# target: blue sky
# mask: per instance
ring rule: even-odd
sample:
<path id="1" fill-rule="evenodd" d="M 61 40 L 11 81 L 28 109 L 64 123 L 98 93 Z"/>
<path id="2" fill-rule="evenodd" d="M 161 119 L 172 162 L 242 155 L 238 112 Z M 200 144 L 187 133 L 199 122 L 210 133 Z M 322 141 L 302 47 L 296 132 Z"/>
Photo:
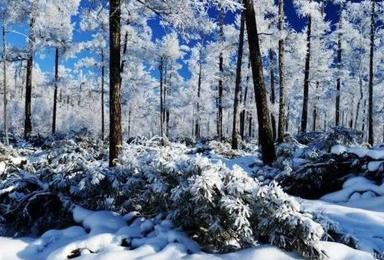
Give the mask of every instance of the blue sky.
<path id="1" fill-rule="evenodd" d="M 299 17 L 293 5 L 293 0 L 285 0 L 285 11 L 288 23 L 296 30 L 300 31 L 304 29 L 306 24 L 306 18 Z M 44 51 L 43 55 L 36 55 L 35 61 L 43 71 L 53 75 L 54 57 L 54 49 L 48 49 Z M 79 28 L 79 16 L 72 18 L 75 25 L 74 36 L 73 38 L 76 43 L 90 39 L 90 34 L 88 33 L 81 32 Z M 149 20 L 149 24 L 153 31 L 153 40 L 155 40 L 163 37 L 166 31 L 160 24 L 158 19 Z M 10 45 L 22 48 L 25 46 L 25 37 L 19 34 L 13 33 L 7 33 L 7 39 Z M 338 18 L 338 7 L 328 3 L 325 10 L 326 14 L 326 19 L 331 21 L 333 24 L 337 22 Z M 25 35 L 28 31 L 27 26 L 17 26 L 12 29 L 21 33 Z M 179 73 L 184 77 L 189 79 L 190 74 L 186 65 L 185 64 Z M 225 16 L 225 23 L 232 23 L 236 14 L 230 13 Z M 72 59 L 64 62 L 65 66 L 71 67 L 76 63 L 76 59 Z M 212 18 L 217 18 L 218 12 L 210 9 L 209 14 Z M 76 58 L 80 59 L 86 55 L 86 53 L 82 53 Z M 84 7 L 84 2 L 83 0 L 80 7 Z M 156 71 L 154 75 L 156 77 Z"/>

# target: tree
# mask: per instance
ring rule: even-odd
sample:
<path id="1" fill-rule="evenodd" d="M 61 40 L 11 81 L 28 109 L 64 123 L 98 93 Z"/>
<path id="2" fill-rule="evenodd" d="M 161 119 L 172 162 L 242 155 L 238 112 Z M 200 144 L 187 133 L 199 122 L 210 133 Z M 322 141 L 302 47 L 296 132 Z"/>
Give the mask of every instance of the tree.
<path id="1" fill-rule="evenodd" d="M 121 38 L 120 24 L 121 6 L 120 0 L 110 0 L 109 25 L 110 23 L 110 125 L 109 148 L 109 164 L 111 167 L 116 165 L 116 161 L 122 149 L 122 137 L 121 114 L 121 81 L 120 77 L 121 56 L 120 52 Z"/>
<path id="2" fill-rule="evenodd" d="M 7 146 L 9 144 L 8 131 L 8 114 L 7 116 L 8 111 L 7 107 L 8 99 L 7 94 L 8 96 L 7 87 L 7 59 L 6 38 L 6 22 L 5 11 L 3 11 L 2 16 L 3 20 L 2 24 L 3 52 L 3 91 L 4 91 L 3 95 L 4 109 L 3 113 L 4 121 L 4 141 Z"/>
<path id="3" fill-rule="evenodd" d="M 369 90 L 368 103 L 368 143 L 372 145 L 374 144 L 373 123 L 373 82 L 374 74 L 373 76 L 374 58 L 375 34 L 375 1 L 377 0 L 371 0 L 371 15 L 370 36 L 370 44 L 369 65 L 369 81 L 368 86 Z"/>
<path id="4" fill-rule="evenodd" d="M 282 34 L 284 27 L 284 0 L 279 0 L 278 5 L 279 10 L 278 17 L 279 15 L 278 25 L 278 29 L 280 33 L 280 36 L 278 44 L 279 60 L 279 82 L 280 86 L 279 91 L 279 106 L 278 129 L 278 141 L 279 143 L 283 142 L 284 135 L 287 118 L 286 116 L 285 101 L 286 90 L 285 89 L 285 78 L 284 49 L 284 40 Z"/>
<path id="5" fill-rule="evenodd" d="M 342 61 L 342 47 L 341 42 L 342 34 L 341 36 L 342 24 L 342 5 L 341 7 L 339 23 L 339 28 L 337 48 L 338 48 L 337 53 L 337 64 L 338 74 L 337 83 L 336 96 L 335 123 L 336 126 L 339 126 L 340 122 L 340 106 L 341 86 L 341 81 L 340 77 Z"/>
<path id="6" fill-rule="evenodd" d="M 309 91 L 309 87 L 310 79 L 309 81 L 310 71 L 311 49 L 311 38 L 312 30 L 311 32 L 312 22 L 312 15 L 308 13 L 307 37 L 307 49 L 305 61 L 304 79 L 303 98 L 302 116 L 301 119 L 301 132 L 306 132 L 307 128 L 308 114 L 308 109 Z"/>
<path id="7" fill-rule="evenodd" d="M 247 30 L 251 65 L 253 76 L 254 90 L 259 126 L 259 142 L 261 145 L 262 159 L 265 164 L 271 164 L 275 158 L 275 151 L 271 121 L 266 91 L 264 83 L 263 70 L 257 27 L 253 0 L 244 0 L 245 8 L 246 24 Z"/>
<path id="8" fill-rule="evenodd" d="M 59 50 L 60 49 L 56 48 L 55 53 L 55 81 L 54 91 L 53 110 L 53 114 L 52 119 L 53 117 L 52 124 L 52 133 L 55 134 L 56 130 L 56 119 L 57 103 L 58 85 L 58 80 L 59 76 L 58 72 L 59 56 Z"/>
<path id="9" fill-rule="evenodd" d="M 217 122 L 217 132 L 218 140 L 221 141 L 223 140 L 223 75 L 224 71 L 223 64 L 223 50 L 220 51 L 219 60 L 219 70 L 220 74 L 219 75 L 218 92 L 217 107 L 218 105 Z M 223 44 L 224 40 L 224 28 L 223 30 L 224 22 L 224 15 L 222 11 L 220 13 L 220 40 Z"/>
<path id="10" fill-rule="evenodd" d="M 240 114 L 241 92 L 242 92 L 241 85 L 241 73 L 243 53 L 244 38 L 245 24 L 245 17 L 242 11 L 241 16 L 239 37 L 238 52 L 237 56 L 236 79 L 235 88 L 234 109 L 233 116 L 232 139 L 232 149 L 239 149 L 239 139 L 241 138 L 240 133 Z"/>
<path id="11" fill-rule="evenodd" d="M 29 24 L 29 28 L 28 49 L 28 55 L 26 73 L 26 81 L 25 104 L 25 115 L 24 132 L 24 136 L 25 138 L 29 138 L 32 132 L 32 80 L 33 66 L 34 46 L 33 46 L 35 39 L 34 29 L 35 19 L 33 12 L 33 11 L 30 12 L 32 12 Z M 34 2 L 32 2 L 32 10 L 33 10 L 34 6 Z"/>

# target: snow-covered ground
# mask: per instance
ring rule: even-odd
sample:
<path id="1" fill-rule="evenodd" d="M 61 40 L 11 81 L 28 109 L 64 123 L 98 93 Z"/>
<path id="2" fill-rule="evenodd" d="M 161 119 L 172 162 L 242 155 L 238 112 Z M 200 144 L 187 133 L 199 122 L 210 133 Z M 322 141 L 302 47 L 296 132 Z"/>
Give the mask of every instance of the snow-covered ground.
<path id="1" fill-rule="evenodd" d="M 293 259 L 301 259 L 299 255 L 293 252 L 287 252 L 269 245 L 261 245 L 254 248 L 242 250 L 233 253 L 223 254 L 211 254 L 203 253 L 195 242 L 188 238 L 186 234 L 172 226 L 170 222 L 161 218 L 147 219 L 143 217 L 137 217 L 132 213 L 125 216 L 120 216 L 114 213 L 106 211 L 95 212 L 78 207 L 74 209 L 74 217 L 79 225 L 70 227 L 63 230 L 49 230 L 38 239 L 26 238 L 13 239 L 0 237 L 0 260 L 26 259 L 41 260 L 46 259 L 55 260 L 72 258 L 83 259 L 110 259 L 114 260 L 121 259 L 236 259 L 268 259 L 272 260 Z M 331 259 L 373 259 L 370 254 L 350 248 L 341 244 L 329 242 L 321 242 L 320 246 Z"/>
<path id="2" fill-rule="evenodd" d="M 109 211 L 91 211 L 78 206 L 73 209 L 73 216 L 77 225 L 61 230 L 50 230 L 37 238 L 26 237 L 14 239 L 0 236 L 0 260 L 25 259 L 23 260 L 64 259 L 72 258 L 81 259 L 215 259 L 266 259 L 270 260 L 287 259 L 303 259 L 297 252 L 287 252 L 272 245 L 262 245 L 225 254 L 210 254 L 202 252 L 198 244 L 191 239 L 181 230 L 173 226 L 171 222 L 160 216 L 153 218 L 146 218 L 133 213 L 122 216 Z M 303 209 L 310 212 L 320 213 L 336 223 L 339 229 L 355 238 L 358 242 L 359 251 L 340 243 L 321 241 L 318 245 L 329 259 L 371 259 L 383 257 L 384 247 L 384 184 L 379 185 L 362 177 L 354 177 L 345 182 L 342 190 L 324 196 L 319 200 L 303 200 L 298 198 Z M 231 170 L 236 164 L 250 174 L 255 170 L 255 165 L 260 165 L 258 157 L 251 153 L 243 153 L 240 157 L 228 158 L 212 152 L 208 156 L 212 162 L 222 161 Z M 342 146 L 332 147 L 332 153 L 338 154 L 346 152 L 353 153 L 360 157 L 369 156 L 376 160 L 383 160 L 382 151 L 369 151 L 364 148 L 346 148 Z M 0 169 L 4 168 L 0 163 Z"/>

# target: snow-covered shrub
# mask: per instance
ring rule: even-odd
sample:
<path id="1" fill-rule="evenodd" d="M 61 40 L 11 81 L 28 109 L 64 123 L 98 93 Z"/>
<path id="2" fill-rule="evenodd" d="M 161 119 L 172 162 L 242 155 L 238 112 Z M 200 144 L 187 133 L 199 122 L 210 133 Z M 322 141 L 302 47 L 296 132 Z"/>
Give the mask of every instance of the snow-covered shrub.
<path id="1" fill-rule="evenodd" d="M 322 214 L 316 213 L 314 213 L 313 216 L 316 221 L 321 224 L 325 231 L 326 231 L 325 235 L 323 239 L 327 241 L 338 242 L 349 246 L 350 247 L 357 249 L 358 247 L 358 240 L 354 237 L 344 231 L 337 222 L 334 221 Z"/>
<path id="2" fill-rule="evenodd" d="M 208 145 L 215 153 L 223 156 L 227 158 L 232 158 L 237 157 L 242 155 L 241 151 L 237 150 L 233 150 L 231 147 L 231 144 L 226 142 L 210 141 Z"/>
<path id="3" fill-rule="evenodd" d="M 38 235 L 51 228 L 62 228 L 72 223 L 72 218 L 68 209 L 64 206 L 62 201 L 57 194 L 50 192 L 47 185 L 39 180 L 36 176 L 29 174 L 25 172 L 16 170 L 6 175 L 0 176 L 0 224 L 7 227 L 4 231 L 5 235 L 11 235 L 15 236 L 20 235 L 31 234 Z"/>
<path id="4" fill-rule="evenodd" d="M 306 133 L 301 134 L 296 137 L 299 142 L 305 144 L 314 149 L 326 152 L 330 152 L 332 146 L 339 144 L 347 146 L 356 145 L 361 144 L 363 140 L 363 133 L 357 130 L 343 127 L 333 127 L 330 131 L 323 133 L 324 132 Z"/>
<path id="5" fill-rule="evenodd" d="M 139 210 L 146 215 L 153 215 L 160 212 L 170 212 L 168 216 L 178 225 L 188 232 L 195 239 L 210 250 L 221 251 L 249 246 L 258 242 L 270 242 L 283 248 L 296 249 L 304 255 L 317 256 L 321 254 L 314 245 L 322 237 L 323 231 L 320 225 L 311 220 L 311 216 L 301 213 L 298 204 L 275 184 L 268 186 L 263 186 L 256 180 L 250 177 L 241 168 L 228 169 L 221 163 L 213 163 L 206 158 L 198 156 L 194 158 L 185 155 L 185 148 L 179 147 L 146 148 L 140 147 L 137 153 L 133 152 L 132 149 L 125 149 L 121 162 L 119 177 L 125 176 L 125 182 L 122 186 L 122 192 L 127 199 L 122 205 L 128 207 L 127 211 L 134 209 Z"/>
<path id="6" fill-rule="evenodd" d="M 297 203 L 275 184 L 265 186 L 249 176 L 240 168 L 228 169 L 222 162 L 214 163 L 205 157 L 188 155 L 189 148 L 184 145 L 171 143 L 166 146 L 161 146 L 161 139 L 155 138 L 139 144 L 131 144 L 124 147 L 119 166 L 114 169 L 108 169 L 103 150 L 103 145 L 85 137 L 68 139 L 60 139 L 43 144 L 44 150 L 36 150 L 28 156 L 27 162 L 16 166 L 14 171 L 7 170 L 7 174 L 0 181 L 0 216 L 7 216 L 0 223 L 9 223 L 9 208 L 17 208 L 13 215 L 21 225 L 15 227 L 25 233 L 32 230 L 40 232 L 53 227 L 60 227 L 59 222 L 63 225 L 69 221 L 67 211 L 72 203 L 98 210 L 105 209 L 112 210 L 123 214 L 135 210 L 146 216 L 154 216 L 162 213 L 189 233 L 191 237 L 211 251 L 227 251 L 252 245 L 261 242 L 269 242 L 287 249 L 295 249 L 304 255 L 317 256 L 321 254 L 315 245 L 322 235 L 322 228 L 312 220 L 310 215 L 301 213 Z M 36 208 L 36 205 L 43 205 L 43 209 Z"/>

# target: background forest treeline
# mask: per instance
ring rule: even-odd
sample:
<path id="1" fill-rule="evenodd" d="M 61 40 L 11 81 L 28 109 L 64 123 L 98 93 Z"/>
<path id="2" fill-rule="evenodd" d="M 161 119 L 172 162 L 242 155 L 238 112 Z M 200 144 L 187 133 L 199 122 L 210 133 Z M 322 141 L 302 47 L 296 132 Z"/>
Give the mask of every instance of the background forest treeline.
<path id="1" fill-rule="evenodd" d="M 14 133 L 22 133 L 27 137 L 32 133 L 47 134 L 53 132 L 66 132 L 83 128 L 103 137 L 107 137 L 109 124 L 113 135 L 119 135 L 119 109 L 121 104 L 121 130 L 126 137 L 162 135 L 174 139 L 178 137 L 232 139 L 233 148 L 238 147 L 240 139 L 248 140 L 260 137 L 261 147 L 271 146 L 274 140 L 281 140 L 285 132 L 325 131 L 332 126 L 342 126 L 362 130 L 366 141 L 372 144 L 382 142 L 384 138 L 383 92 L 384 88 L 384 1 L 374 0 L 355 1 L 337 0 L 293 0 L 295 14 L 306 23 L 303 29 L 289 23 L 285 13 L 287 1 L 261 0 L 247 1 L 225 0 L 206 1 L 188 0 L 151 1 L 131 0 L 122 1 L 84 0 L 29 0 L 17 1 L 1 0 L 0 4 L 2 21 L 1 118 L 2 128 Z"/>

